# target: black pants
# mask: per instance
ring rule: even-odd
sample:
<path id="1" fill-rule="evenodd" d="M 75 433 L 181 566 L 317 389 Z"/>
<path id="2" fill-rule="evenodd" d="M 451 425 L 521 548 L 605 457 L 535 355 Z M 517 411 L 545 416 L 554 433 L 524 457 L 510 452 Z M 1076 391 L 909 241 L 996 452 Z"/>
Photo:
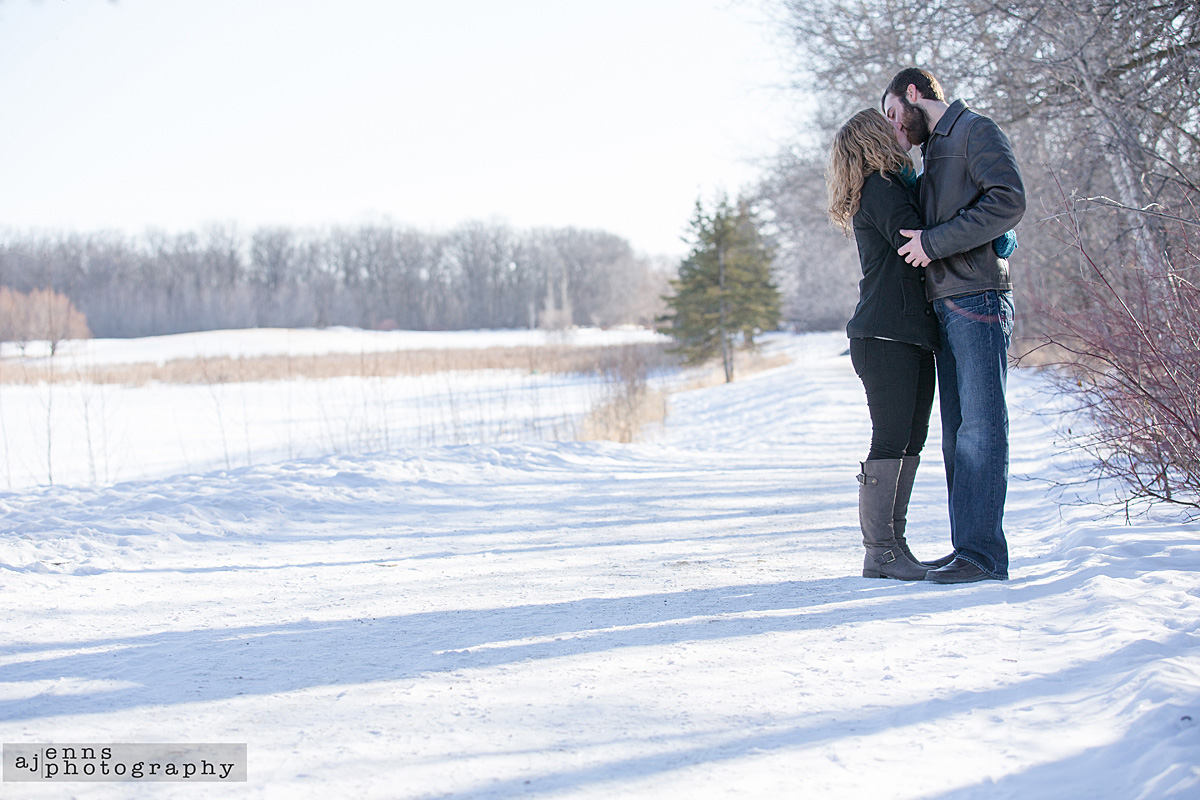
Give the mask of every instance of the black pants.
<path id="1" fill-rule="evenodd" d="M 919 455 L 926 441 L 930 415 L 936 385 L 934 353 L 914 344 L 873 338 L 855 338 L 850 340 L 850 353 L 853 366 L 865 387 L 872 424 L 872 439 L 868 460 L 901 458 L 905 455 Z"/>

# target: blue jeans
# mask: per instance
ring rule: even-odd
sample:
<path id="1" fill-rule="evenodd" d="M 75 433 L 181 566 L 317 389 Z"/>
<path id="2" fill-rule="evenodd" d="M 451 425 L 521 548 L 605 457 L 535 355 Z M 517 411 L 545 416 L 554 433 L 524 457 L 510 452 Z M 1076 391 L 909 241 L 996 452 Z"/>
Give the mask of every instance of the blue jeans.
<path id="1" fill-rule="evenodd" d="M 943 432 L 942 446 L 948 486 L 951 539 L 956 554 L 995 578 L 1007 578 L 1009 562 L 1007 544 L 1002 525 L 1008 473 L 1008 416 L 1006 404 L 1007 352 L 1012 332 L 1014 309 L 1011 292 L 984 291 L 980 293 L 940 299 L 933 303 L 940 325 L 943 349 L 936 355 L 940 410 Z"/>

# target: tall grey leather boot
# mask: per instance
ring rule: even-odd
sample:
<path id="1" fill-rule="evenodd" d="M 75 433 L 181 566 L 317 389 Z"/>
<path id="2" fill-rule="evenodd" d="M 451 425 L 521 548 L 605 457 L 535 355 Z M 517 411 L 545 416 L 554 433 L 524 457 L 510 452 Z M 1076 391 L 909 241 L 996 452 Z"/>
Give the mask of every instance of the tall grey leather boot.
<path id="1" fill-rule="evenodd" d="M 928 569 L 909 557 L 899 545 L 894 532 L 893 514 L 902 459 L 880 459 L 861 462 L 859 497 L 860 526 L 866 551 L 863 568 L 863 578 L 892 578 L 900 580 L 923 580 Z"/>
<path id="2" fill-rule="evenodd" d="M 954 553 L 929 562 L 920 561 L 911 551 L 905 537 L 907 512 L 917 470 L 920 463 L 920 456 L 903 456 L 897 483 L 897 490 L 893 512 L 893 529 L 898 544 L 910 560 L 930 569 L 938 568 L 950 563 L 954 557 Z"/>

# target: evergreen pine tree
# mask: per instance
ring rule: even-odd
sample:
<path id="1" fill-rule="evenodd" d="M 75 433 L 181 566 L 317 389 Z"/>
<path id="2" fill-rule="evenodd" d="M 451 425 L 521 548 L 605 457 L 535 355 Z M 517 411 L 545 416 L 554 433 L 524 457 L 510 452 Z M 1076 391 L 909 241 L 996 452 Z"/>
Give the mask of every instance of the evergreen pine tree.
<path id="1" fill-rule="evenodd" d="M 754 336 L 758 331 L 776 329 L 781 319 L 779 293 L 771 278 L 772 252 L 763 240 L 755 213 L 747 201 L 739 200 L 733 208 L 727 198 L 721 198 L 709 214 L 698 199 L 691 225 L 693 248 L 681 264 L 678 278 L 671 281 L 674 295 L 664 298 L 672 311 L 660 320 L 667 324 L 663 330 L 678 341 L 675 348 L 689 365 L 705 363 L 718 357 L 722 359 L 727 383 L 734 378 L 734 350 L 738 344 L 747 349 L 755 347 Z"/>

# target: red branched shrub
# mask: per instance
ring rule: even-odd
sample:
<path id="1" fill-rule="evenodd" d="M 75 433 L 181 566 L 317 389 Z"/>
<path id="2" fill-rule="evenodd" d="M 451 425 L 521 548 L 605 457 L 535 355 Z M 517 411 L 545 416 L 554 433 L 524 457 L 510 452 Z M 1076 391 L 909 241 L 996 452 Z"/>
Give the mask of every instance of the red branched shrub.
<path id="1" fill-rule="evenodd" d="M 1073 209 L 1063 217 L 1064 241 L 1079 253 L 1083 274 L 1079 288 L 1086 304 L 1083 311 L 1071 312 L 1042 308 L 1051 332 L 1042 337 L 1042 343 L 1060 355 L 1050 373 L 1057 386 L 1077 398 L 1095 426 L 1079 443 L 1096 459 L 1099 475 L 1121 478 L 1131 491 L 1124 501 L 1167 502 L 1200 509 L 1200 289 L 1197 285 L 1200 263 L 1187 235 L 1198 227 L 1194 221 L 1177 218 L 1160 273 L 1139 265 L 1119 269 L 1097 265 L 1080 239 Z M 1166 215 L 1153 212 L 1159 222 Z"/>

